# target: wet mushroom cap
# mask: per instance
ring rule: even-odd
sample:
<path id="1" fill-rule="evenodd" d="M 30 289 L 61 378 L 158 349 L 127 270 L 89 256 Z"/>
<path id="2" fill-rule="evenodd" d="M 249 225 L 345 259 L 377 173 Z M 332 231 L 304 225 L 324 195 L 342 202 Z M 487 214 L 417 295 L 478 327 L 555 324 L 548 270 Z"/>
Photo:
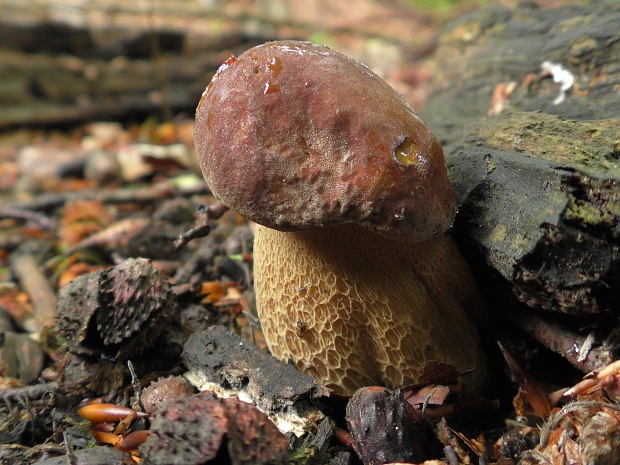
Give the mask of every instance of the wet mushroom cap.
<path id="1" fill-rule="evenodd" d="M 451 238 L 445 234 L 455 215 L 454 195 L 439 142 L 402 97 L 365 66 L 329 48 L 305 42 L 286 41 L 263 44 L 223 63 L 204 93 L 196 113 L 195 143 L 204 178 L 219 201 L 259 224 L 255 230 L 254 269 L 257 308 L 268 347 L 277 358 L 288 361 L 341 394 L 351 394 L 359 387 L 378 384 L 394 388 L 416 382 L 429 359 L 451 364 L 459 370 L 477 370 L 464 382 L 470 391 L 479 387 L 484 373 L 484 361 L 475 327 L 468 317 L 482 309 L 471 274 Z"/>
<path id="2" fill-rule="evenodd" d="M 268 43 L 249 50 L 237 58 L 232 57 L 222 65 L 203 94 L 196 115 L 195 143 L 203 174 L 215 197 L 231 208 L 259 224 L 282 231 L 298 231 L 350 222 L 356 222 L 379 234 L 408 241 L 424 240 L 444 232 L 451 224 L 455 215 L 454 194 L 449 181 L 441 147 L 436 138 L 403 97 L 364 65 L 331 49 L 306 42 L 285 41 Z"/>

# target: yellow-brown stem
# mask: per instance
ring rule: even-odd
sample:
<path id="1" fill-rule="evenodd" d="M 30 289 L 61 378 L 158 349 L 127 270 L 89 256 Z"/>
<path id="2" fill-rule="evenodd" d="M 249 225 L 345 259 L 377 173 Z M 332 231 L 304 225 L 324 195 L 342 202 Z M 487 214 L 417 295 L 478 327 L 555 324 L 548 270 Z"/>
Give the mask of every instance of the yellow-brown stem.
<path id="1" fill-rule="evenodd" d="M 435 360 L 455 365 L 459 370 L 476 369 L 465 381 L 469 390 L 477 390 L 484 375 L 484 358 L 480 349 L 477 332 L 467 313 L 480 313 L 481 305 L 470 270 L 448 234 L 422 243 L 404 243 L 381 237 L 353 223 L 301 232 L 281 232 L 257 225 L 254 252 L 257 305 L 266 341 L 273 355 L 282 360 L 292 360 L 297 367 L 342 394 L 350 394 L 362 386 L 381 385 L 393 388 L 416 382 L 426 361 Z"/>

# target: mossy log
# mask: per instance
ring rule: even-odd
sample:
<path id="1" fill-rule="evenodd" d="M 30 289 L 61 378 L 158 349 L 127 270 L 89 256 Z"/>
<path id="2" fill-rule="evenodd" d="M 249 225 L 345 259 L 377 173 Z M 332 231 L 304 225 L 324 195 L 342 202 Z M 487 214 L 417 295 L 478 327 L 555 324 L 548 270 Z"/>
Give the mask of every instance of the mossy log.
<path id="1" fill-rule="evenodd" d="M 519 300 L 534 308 L 576 314 L 608 312 L 620 310 L 620 3 L 594 2 L 588 5 L 542 10 L 523 6 L 513 11 L 493 6 L 474 13 L 446 27 L 439 38 L 433 97 L 422 114 L 444 145 L 459 204 L 455 233 L 462 241 L 478 250 L 488 266 L 507 281 Z"/>
<path id="2" fill-rule="evenodd" d="M 516 112 L 473 121 L 465 127 L 463 143 L 450 149 L 450 164 L 460 201 L 459 214 L 456 225 L 458 232 L 467 236 L 479 247 L 490 266 L 511 282 L 519 299 L 533 307 L 570 313 L 595 313 L 617 307 L 619 297 L 617 275 L 620 258 L 620 178 L 617 166 L 620 120 L 578 122 L 543 113 Z"/>

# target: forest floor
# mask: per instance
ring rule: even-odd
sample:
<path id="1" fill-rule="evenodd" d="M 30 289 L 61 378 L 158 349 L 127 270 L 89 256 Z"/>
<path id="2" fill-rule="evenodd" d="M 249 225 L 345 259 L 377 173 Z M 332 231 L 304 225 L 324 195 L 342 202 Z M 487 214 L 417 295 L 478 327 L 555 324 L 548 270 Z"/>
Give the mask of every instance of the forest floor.
<path id="1" fill-rule="evenodd" d="M 152 463 L 167 463 L 153 448 L 166 449 L 166 444 L 138 450 L 150 423 L 138 414 L 150 402 L 154 411 L 163 399 L 188 395 L 194 391 L 181 377 L 187 369 L 180 357 L 189 335 L 219 324 L 263 350 L 266 346 L 256 322 L 252 286 L 252 225 L 232 211 L 211 222 L 211 233 L 177 251 L 173 242 L 205 215 L 197 206 L 214 204 L 197 166 L 193 141 L 193 112 L 200 93 L 185 99 L 165 98 L 158 109 L 130 104 L 112 115 L 72 112 L 69 117 L 5 120 L 0 138 L 0 336 L 0 457 L 3 463 L 29 463 L 54 457 L 80 463 L 135 463 L 146 453 Z M 407 98 L 416 108 L 422 108 L 432 88 L 434 38 L 445 23 L 487 2 L 443 2 L 441 7 L 424 6 L 434 2 L 359 0 L 180 2 L 138 2 L 130 7 L 101 0 L 87 2 L 33 2 L 29 14 L 20 9 L 20 2 L 1 2 L 22 26 L 38 14 L 48 21 L 71 18 L 80 27 L 114 27 L 178 31 L 195 38 L 205 34 L 222 39 L 210 55 L 214 62 L 222 62 L 230 51 L 245 45 L 238 37 L 281 39 L 292 37 L 327 44 L 367 64 Z M 418 410 L 431 404 L 427 418 L 433 418 L 432 441 L 437 446 L 423 459 L 442 459 L 449 463 L 515 463 L 516 456 L 533 447 L 541 436 L 535 421 L 549 416 L 551 408 L 539 387 L 515 360 L 509 366 L 520 382 L 520 395 L 507 380 L 490 400 L 460 398 L 456 385 L 435 377 L 437 395 L 425 385 L 407 393 Z M 329 411 L 336 421 L 327 438 L 296 445 L 296 456 L 287 460 L 298 463 L 359 463 L 345 428 L 343 399 L 322 400 L 322 411 Z M 250 451 L 251 463 L 270 463 L 275 458 L 257 458 L 265 447 L 278 451 L 278 434 L 262 424 L 261 413 L 233 412 L 244 408 L 204 398 L 204 404 L 171 407 L 159 416 L 181 421 L 196 409 L 213 424 L 225 409 L 229 424 L 246 420 L 265 437 L 265 443 Z M 233 450 L 251 441 L 246 436 L 234 437 L 232 425 L 213 432 L 218 438 L 203 455 L 221 463 L 243 463 Z M 99 426 L 93 428 L 76 413 L 81 407 L 102 404 L 99 411 L 81 414 Z M 117 445 L 117 449 L 106 447 L 95 459 L 82 453 L 102 443 Z M 619 421 L 617 410 L 601 408 L 601 421 Z M 196 85 L 204 87 L 215 67 L 200 71 L 207 77 Z M 218 450 L 225 434 L 229 443 L 227 455 Z M 600 399 L 592 398 L 582 409 L 596 409 Z M 32 53 L 22 44 L 20 61 Z M 570 2 L 539 2 L 547 8 Z M 548 443 L 561 440 L 557 428 Z M 156 60 L 167 52 L 149 50 Z M 456 412 L 453 420 L 441 420 L 444 414 Z M 514 7 L 517 1 L 501 1 L 502 6 Z M 233 48 L 223 37 L 236 37 Z M 195 457 L 186 463 L 208 463 Z M 138 409 L 116 409 L 107 404 Z"/>

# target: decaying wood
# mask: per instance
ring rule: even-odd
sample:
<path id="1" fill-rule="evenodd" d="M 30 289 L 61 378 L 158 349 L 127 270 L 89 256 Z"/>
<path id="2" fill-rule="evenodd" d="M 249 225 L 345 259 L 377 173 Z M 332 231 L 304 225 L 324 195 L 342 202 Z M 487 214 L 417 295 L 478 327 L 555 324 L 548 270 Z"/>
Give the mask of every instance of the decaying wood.
<path id="1" fill-rule="evenodd" d="M 295 432 L 298 436 L 315 427 L 314 423 L 323 417 L 319 410 L 312 405 L 322 397 L 329 395 L 329 390 L 307 375 L 301 373 L 292 366 L 281 362 L 242 338 L 219 326 L 214 326 L 202 332 L 193 334 L 185 344 L 182 359 L 190 371 L 187 376 L 191 383 L 203 390 L 207 389 L 215 391 L 218 395 L 227 397 L 235 395 L 255 403 L 259 409 L 268 414 L 280 429 Z"/>
<path id="2" fill-rule="evenodd" d="M 619 53 L 620 47 L 619 36 L 620 6 L 616 2 L 602 1 L 584 5 L 572 5 L 550 9 L 540 9 L 524 3 L 512 9 L 492 5 L 463 16 L 449 25 L 439 36 L 436 54 L 436 67 L 433 77 L 434 98 L 426 112 L 426 119 L 434 129 L 446 131 L 450 128 L 457 131 L 447 141 L 459 138 L 457 122 L 488 114 L 492 109 L 496 114 L 503 93 L 503 108 L 522 111 L 539 111 L 578 120 L 617 118 L 620 110 L 620 93 L 616 92 L 620 81 Z M 572 85 L 566 91 L 565 99 L 558 104 L 562 83 L 572 81 Z M 548 64 L 558 64 L 561 68 L 549 68 Z"/>
<path id="3" fill-rule="evenodd" d="M 547 10 L 523 8 L 512 11 L 493 6 L 463 18 L 446 29 L 441 36 L 435 80 L 435 96 L 423 114 L 444 145 L 460 207 L 455 230 L 462 240 L 480 251 L 487 265 L 508 281 L 518 299 L 533 308 L 576 314 L 607 312 L 619 307 L 618 272 L 620 264 L 620 154 L 617 135 L 620 128 L 620 32 L 620 4 L 595 3 L 588 6 L 576 6 Z"/>

